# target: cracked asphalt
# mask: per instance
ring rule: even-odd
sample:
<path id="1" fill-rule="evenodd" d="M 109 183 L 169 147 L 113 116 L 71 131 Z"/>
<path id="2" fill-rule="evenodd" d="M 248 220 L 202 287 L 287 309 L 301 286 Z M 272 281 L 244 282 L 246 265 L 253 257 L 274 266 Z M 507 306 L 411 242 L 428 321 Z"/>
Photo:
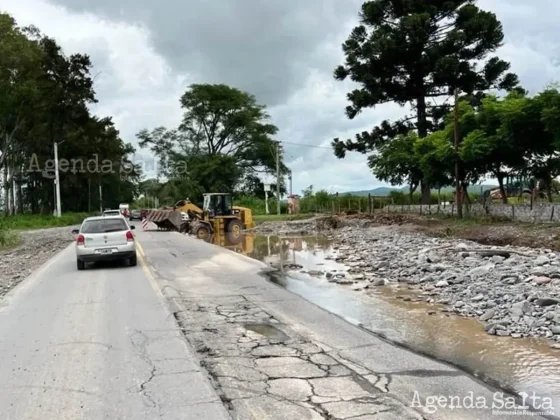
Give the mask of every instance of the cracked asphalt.
<path id="1" fill-rule="evenodd" d="M 541 418 L 534 415 L 520 415 L 492 414 L 492 404 L 500 390 L 489 387 L 456 368 L 427 358 L 382 340 L 268 281 L 264 264 L 184 235 L 161 232 L 139 232 L 150 269 L 164 294 L 184 336 L 197 353 L 222 401 L 234 420 L 279 419 L 474 419 Z M 475 400 L 485 399 L 487 407 L 440 407 L 429 412 L 413 403 L 415 395 L 425 407 L 426 398 L 443 396 L 465 398 L 472 394 Z"/>
<path id="2" fill-rule="evenodd" d="M 182 299 L 183 310 L 175 313 L 180 326 L 201 357 L 203 365 L 208 369 L 223 400 L 237 419 L 261 418 L 302 419 L 346 419 L 350 418 L 421 419 L 420 415 L 387 394 L 388 380 L 383 384 L 381 377 L 366 369 L 367 375 L 357 372 L 349 362 L 339 355 L 298 334 L 287 325 L 282 325 L 278 320 L 255 304 L 238 295 L 209 303 L 202 300 Z"/>

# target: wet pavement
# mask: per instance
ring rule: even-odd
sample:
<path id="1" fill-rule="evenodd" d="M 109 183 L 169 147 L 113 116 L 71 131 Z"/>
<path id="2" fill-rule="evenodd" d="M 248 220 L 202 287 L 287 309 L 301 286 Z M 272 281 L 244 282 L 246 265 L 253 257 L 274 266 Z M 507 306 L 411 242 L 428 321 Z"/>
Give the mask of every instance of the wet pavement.
<path id="1" fill-rule="evenodd" d="M 329 272 L 334 274 L 346 271 L 346 267 L 328 259 L 333 252 L 333 242 L 331 238 L 321 237 L 303 237 L 248 236 L 232 250 L 281 268 L 280 274 L 272 279 L 275 283 L 319 306 L 353 323 L 422 354 L 453 364 L 492 384 L 517 393 L 525 392 L 553 398 L 557 407 L 560 403 L 560 351 L 551 348 L 546 341 L 538 339 L 515 339 L 490 335 L 485 332 L 481 323 L 474 319 L 467 319 L 441 312 L 440 307 L 423 302 L 405 286 L 370 287 L 361 291 L 361 284 L 342 285 L 329 282 L 324 273 Z"/>

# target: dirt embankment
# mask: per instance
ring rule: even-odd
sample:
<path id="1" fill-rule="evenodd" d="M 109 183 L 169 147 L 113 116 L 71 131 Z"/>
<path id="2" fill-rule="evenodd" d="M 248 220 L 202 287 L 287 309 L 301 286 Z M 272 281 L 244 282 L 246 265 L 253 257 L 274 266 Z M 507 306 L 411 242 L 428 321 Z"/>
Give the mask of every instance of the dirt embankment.
<path id="1" fill-rule="evenodd" d="M 22 244 L 16 248 L 0 251 L 0 298 L 22 281 L 33 271 L 45 263 L 58 252 L 65 248 L 72 242 L 73 238 L 71 231 L 77 227 L 72 226 L 20 232 Z"/>

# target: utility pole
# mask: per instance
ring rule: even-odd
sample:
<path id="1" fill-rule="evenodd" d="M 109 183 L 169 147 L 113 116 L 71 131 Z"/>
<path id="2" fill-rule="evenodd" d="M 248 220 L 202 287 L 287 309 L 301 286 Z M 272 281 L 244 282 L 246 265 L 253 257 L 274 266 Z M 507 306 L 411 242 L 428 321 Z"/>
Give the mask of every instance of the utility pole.
<path id="1" fill-rule="evenodd" d="M 100 182 L 99 187 L 99 191 L 100 207 L 100 213 L 103 214 L 103 207 L 102 190 L 102 186 Z"/>
<path id="2" fill-rule="evenodd" d="M 91 213 L 91 179 L 92 178 L 88 177 L 88 213 Z"/>
<path id="3" fill-rule="evenodd" d="M 277 181 L 276 185 L 277 201 L 277 214 L 279 215 L 281 214 L 280 195 L 280 143 L 278 140 L 276 143 L 276 161 Z"/>
<path id="4" fill-rule="evenodd" d="M 55 168 L 55 173 L 56 195 L 56 213 L 57 217 L 61 217 L 61 209 L 60 186 L 59 174 L 58 151 L 58 143 L 54 141 Z"/>
<path id="5" fill-rule="evenodd" d="M 457 209 L 457 214 L 459 218 L 463 218 L 462 205 L 462 201 L 460 180 L 459 143 L 459 133 L 458 112 L 459 114 L 458 105 L 458 89 L 456 88 L 454 92 L 454 97 L 455 101 L 454 108 L 454 145 L 456 157 L 455 168 L 455 179 L 456 187 L 455 198 L 455 202 Z"/>
<path id="6" fill-rule="evenodd" d="M 265 185 L 265 211 L 267 215 L 269 214 L 268 197 L 268 196 L 269 184 Z"/>

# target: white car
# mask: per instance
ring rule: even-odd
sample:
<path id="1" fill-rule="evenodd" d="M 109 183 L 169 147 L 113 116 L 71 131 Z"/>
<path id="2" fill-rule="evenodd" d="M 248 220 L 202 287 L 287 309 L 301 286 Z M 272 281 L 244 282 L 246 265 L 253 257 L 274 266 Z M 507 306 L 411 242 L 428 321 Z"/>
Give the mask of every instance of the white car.
<path id="1" fill-rule="evenodd" d="M 127 260 L 130 266 L 137 266 L 137 261 L 136 244 L 134 234 L 132 231 L 135 227 L 128 224 L 125 218 L 121 215 L 117 216 L 103 216 L 86 218 L 79 229 L 72 232 L 77 235 L 76 240 L 76 250 L 77 266 L 78 270 L 83 270 L 87 262 L 99 262 L 104 261 Z"/>
<path id="2" fill-rule="evenodd" d="M 122 214 L 120 210 L 106 210 L 103 212 L 103 216 L 122 216 Z"/>

